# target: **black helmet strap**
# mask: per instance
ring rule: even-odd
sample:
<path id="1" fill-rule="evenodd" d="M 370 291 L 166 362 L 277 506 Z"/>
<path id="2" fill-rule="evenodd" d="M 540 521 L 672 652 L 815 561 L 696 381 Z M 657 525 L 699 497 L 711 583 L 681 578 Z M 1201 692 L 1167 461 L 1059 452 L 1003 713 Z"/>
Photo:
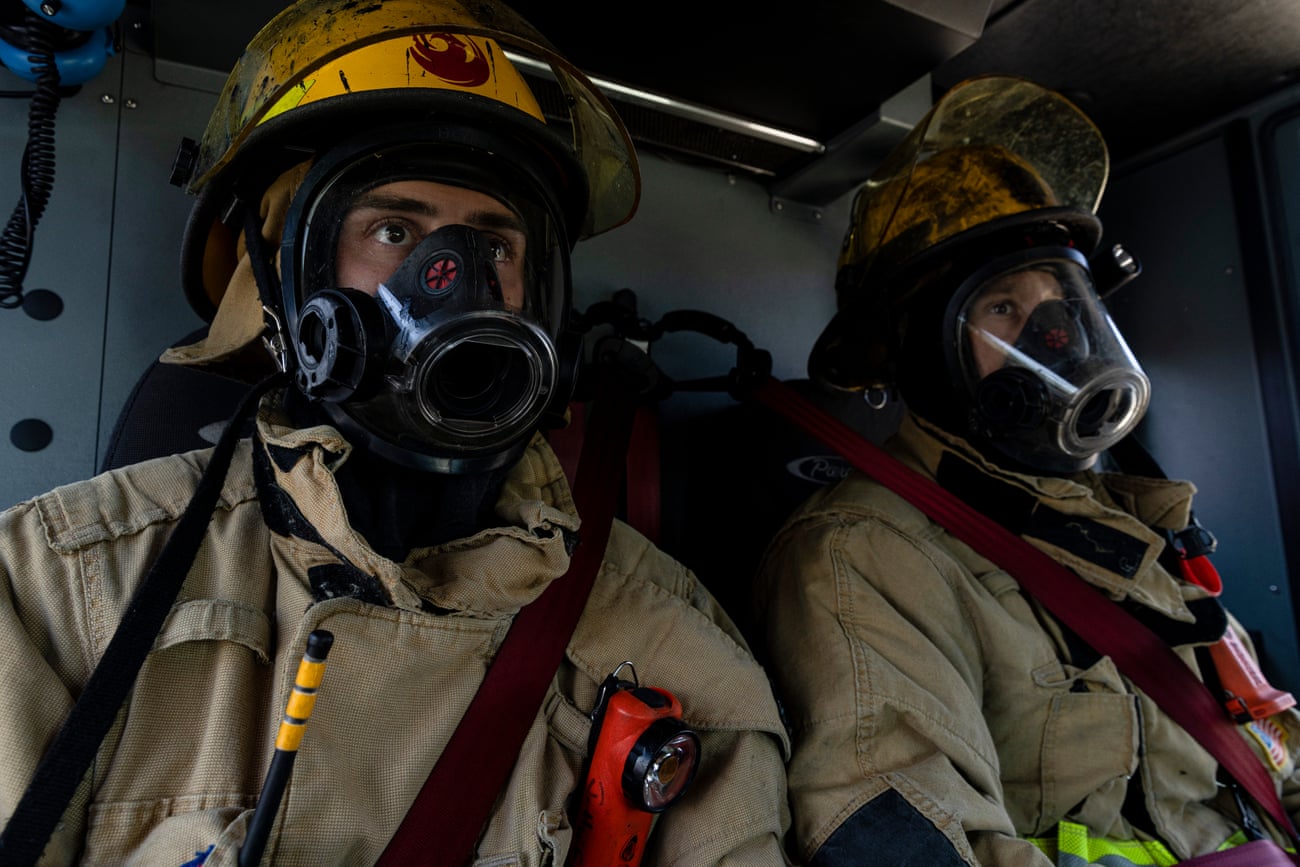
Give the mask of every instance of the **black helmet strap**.
<path id="1" fill-rule="evenodd" d="M 270 247 L 262 236 L 259 209 L 244 200 L 244 235 L 247 252 L 263 310 L 265 329 L 263 340 L 266 347 L 273 357 L 278 369 L 283 372 L 291 372 L 292 354 L 279 310 L 279 301 L 281 294 L 280 281 L 270 259 Z"/>

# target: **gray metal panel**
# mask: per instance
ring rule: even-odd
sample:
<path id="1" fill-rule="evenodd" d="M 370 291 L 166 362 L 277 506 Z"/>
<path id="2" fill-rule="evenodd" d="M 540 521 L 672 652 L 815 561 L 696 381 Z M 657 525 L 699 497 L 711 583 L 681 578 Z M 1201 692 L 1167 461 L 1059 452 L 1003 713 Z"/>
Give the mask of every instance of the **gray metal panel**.
<path id="1" fill-rule="evenodd" d="M 581 309 L 625 287 L 637 291 L 642 315 L 654 321 L 673 309 L 701 309 L 725 318 L 774 356 L 774 375 L 783 378 L 804 378 L 808 351 L 834 310 L 834 275 L 840 244 L 848 220 L 850 195 L 799 219 L 771 209 L 766 189 L 754 179 L 648 158 L 642 160 L 644 190 L 638 213 L 628 225 L 579 244 L 574 256 L 576 305 Z M 669 376 L 679 379 L 726 374 L 735 362 L 735 349 L 696 335 L 669 335 L 655 345 L 654 357 Z M 679 395 L 662 407 L 667 419 L 728 403 L 731 399 Z"/>
<path id="2" fill-rule="evenodd" d="M 75 97 L 64 98 L 56 116 L 56 175 L 48 209 L 36 229 L 31 266 L 25 282 L 26 289 L 47 288 L 61 295 L 65 306 L 62 315 L 45 323 L 32 319 L 20 310 L 0 310 L 0 342 L 4 374 L 0 381 L 0 508 L 58 485 L 91 475 L 95 467 L 101 365 L 114 189 L 119 86 L 122 59 L 113 57 L 99 76 L 87 83 Z M 0 101 L 0 199 L 6 221 L 19 196 L 20 163 L 27 136 L 28 99 L 4 99 Z M 51 445 L 36 452 L 21 451 L 11 443 L 9 433 L 14 424 L 29 417 L 43 420 L 54 430 Z M 0 70 L 2 90 L 28 90 L 32 85 Z M 111 96 L 113 103 L 101 102 L 101 93 Z"/>
<path id="3" fill-rule="evenodd" d="M 1143 262 L 1143 276 L 1111 298 L 1109 308 L 1153 382 L 1152 406 L 1138 434 L 1171 477 L 1192 479 L 1197 486 L 1196 515 L 1221 541 L 1213 560 L 1225 580 L 1224 603 L 1251 629 L 1260 631 L 1271 674 L 1292 691 L 1300 689 L 1300 660 L 1268 440 L 1226 147 L 1222 137 L 1215 137 L 1113 180 L 1102 209 L 1107 239 L 1127 245 Z"/>
<path id="4" fill-rule="evenodd" d="M 101 465 L 115 421 L 139 376 L 164 348 L 204 324 L 188 305 L 180 288 L 179 255 L 182 235 L 193 199 L 167 180 L 177 147 L 183 136 L 199 139 L 216 98 L 212 93 L 159 83 L 153 74 L 153 60 L 148 55 L 131 51 L 125 56 L 122 92 L 123 108 L 119 136 L 118 181 L 112 240 L 111 280 L 104 329 L 103 389 L 96 466 Z"/>

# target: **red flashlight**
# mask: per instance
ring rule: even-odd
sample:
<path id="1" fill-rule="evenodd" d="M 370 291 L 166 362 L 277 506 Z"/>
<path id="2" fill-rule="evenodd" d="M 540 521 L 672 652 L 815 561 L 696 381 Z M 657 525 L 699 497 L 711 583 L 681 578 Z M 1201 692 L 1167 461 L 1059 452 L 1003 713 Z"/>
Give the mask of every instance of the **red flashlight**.
<path id="1" fill-rule="evenodd" d="M 575 845 L 568 861 L 569 867 L 634 867 L 641 862 L 654 815 L 667 809 L 683 795 L 695 775 L 700 755 L 699 737 L 682 722 L 682 705 L 672 694 L 659 688 L 639 686 L 635 681 L 620 680 L 617 673 L 631 664 L 626 662 L 603 682 L 592 717 L 593 723 L 589 746 L 589 766 L 575 822 Z"/>

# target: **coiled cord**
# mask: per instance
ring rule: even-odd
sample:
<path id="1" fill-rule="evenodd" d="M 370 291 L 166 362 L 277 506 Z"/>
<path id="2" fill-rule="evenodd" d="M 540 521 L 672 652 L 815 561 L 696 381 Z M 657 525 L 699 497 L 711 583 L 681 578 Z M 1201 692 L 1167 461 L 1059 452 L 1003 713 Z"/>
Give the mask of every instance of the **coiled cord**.
<path id="1" fill-rule="evenodd" d="M 12 309 L 21 306 L 23 301 L 23 285 L 30 262 L 34 233 L 49 201 L 55 177 L 55 116 L 60 102 L 59 77 L 54 55 L 53 32 L 48 24 L 29 11 L 25 11 L 24 33 L 29 50 L 28 59 L 36 76 L 35 89 L 31 99 L 28 123 L 28 141 L 24 150 L 21 167 L 22 191 L 18 202 L 0 238 L 0 308 Z"/>

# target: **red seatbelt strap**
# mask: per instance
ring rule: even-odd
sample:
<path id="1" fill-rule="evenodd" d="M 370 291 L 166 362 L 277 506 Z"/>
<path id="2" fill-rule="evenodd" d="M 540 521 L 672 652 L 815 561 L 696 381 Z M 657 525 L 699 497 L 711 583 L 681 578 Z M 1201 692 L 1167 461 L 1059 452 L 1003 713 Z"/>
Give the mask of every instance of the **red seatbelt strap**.
<path id="1" fill-rule="evenodd" d="M 627 458 L 627 476 L 626 513 L 627 523 L 639 531 L 652 543 L 658 545 L 660 541 L 662 508 L 661 504 L 660 447 L 657 410 L 654 405 L 642 404 L 637 407 Z"/>
<path id="2" fill-rule="evenodd" d="M 515 763 L 523 741 L 538 712 L 580 616 L 604 556 L 621 483 L 634 408 L 632 401 L 614 397 L 592 406 L 574 485 L 574 498 L 582 520 L 580 540 L 566 574 L 553 581 L 536 600 L 523 608 L 516 617 L 471 704 L 377 864 L 383 867 L 418 864 L 434 867 L 462 867 L 469 861 L 479 835 Z"/>
<path id="3" fill-rule="evenodd" d="M 626 476 L 625 521 L 654 544 L 659 545 L 662 530 L 661 453 L 657 408 L 652 404 L 642 403 L 636 408 L 626 459 Z M 548 432 L 548 441 L 560 462 L 568 479 L 573 480 L 585 432 L 586 403 L 574 400 L 569 406 L 570 420 L 568 426 Z"/>
<path id="4" fill-rule="evenodd" d="M 973 509 L 928 478 L 919 475 L 778 380 L 770 377 L 754 386 L 752 397 L 835 449 L 852 464 L 904 498 L 988 560 L 1000 565 L 1062 622 L 1086 640 L 1097 651 L 1111 657 L 1119 669 L 1189 733 L 1236 779 L 1295 841 L 1300 835 L 1281 804 L 1270 776 L 1212 694 L 1165 642 L 1109 598 L 1027 542 Z"/>
<path id="5" fill-rule="evenodd" d="M 1241 845 L 1178 862 L 1179 867 L 1295 867 L 1297 861 L 1287 852 L 1271 840 L 1262 839 L 1249 842 Z"/>
<path id="6" fill-rule="evenodd" d="M 572 484 L 574 480 L 581 451 L 586 424 L 586 402 L 574 400 L 568 405 L 569 419 L 568 424 L 547 431 L 546 436 L 548 443 L 561 465 L 567 480 Z"/>

